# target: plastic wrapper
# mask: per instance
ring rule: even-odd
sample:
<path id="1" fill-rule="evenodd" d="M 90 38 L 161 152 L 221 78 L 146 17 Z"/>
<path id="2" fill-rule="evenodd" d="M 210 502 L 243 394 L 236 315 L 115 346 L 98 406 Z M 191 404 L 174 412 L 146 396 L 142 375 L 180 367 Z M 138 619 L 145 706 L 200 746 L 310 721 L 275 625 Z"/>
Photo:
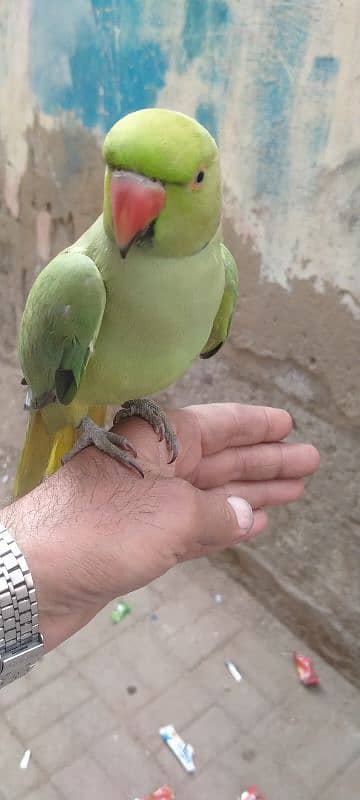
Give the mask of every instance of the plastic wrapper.
<path id="1" fill-rule="evenodd" d="M 129 605 L 124 600 L 119 600 L 116 605 L 111 614 L 111 620 L 113 624 L 116 624 L 122 620 L 126 615 L 130 613 L 131 609 Z"/>
<path id="2" fill-rule="evenodd" d="M 165 785 L 154 792 L 150 795 L 143 798 L 135 798 L 135 800 L 175 800 L 175 795 L 173 791 L 169 786 Z"/>
<path id="3" fill-rule="evenodd" d="M 187 773 L 194 773 L 196 769 L 193 759 L 194 749 L 190 744 L 186 744 L 177 733 L 173 725 L 168 725 L 160 728 L 159 733 L 163 740 L 169 747 L 180 762 Z"/>
<path id="4" fill-rule="evenodd" d="M 23 769 L 27 769 L 28 767 L 31 755 L 31 749 L 30 751 L 29 749 L 25 751 L 20 762 L 20 768 Z"/>
<path id="5" fill-rule="evenodd" d="M 257 787 L 255 786 L 251 786 L 241 794 L 240 799 L 241 800 L 266 800 L 265 795 L 261 793 Z"/>
<path id="6" fill-rule="evenodd" d="M 242 676 L 237 666 L 231 661 L 225 661 L 225 665 L 229 672 L 232 677 L 233 677 L 235 681 L 240 682 L 242 681 Z"/>
<path id="7" fill-rule="evenodd" d="M 314 669 L 312 662 L 309 658 L 294 652 L 293 657 L 294 663 L 296 667 L 299 678 L 302 684 L 306 686 L 319 686 L 320 680 Z"/>

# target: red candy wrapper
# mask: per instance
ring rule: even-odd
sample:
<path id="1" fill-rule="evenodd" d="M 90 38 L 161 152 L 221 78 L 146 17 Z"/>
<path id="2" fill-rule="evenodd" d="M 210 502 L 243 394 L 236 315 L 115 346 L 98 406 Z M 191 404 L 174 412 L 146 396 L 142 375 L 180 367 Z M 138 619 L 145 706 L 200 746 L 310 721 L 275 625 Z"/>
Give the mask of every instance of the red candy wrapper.
<path id="1" fill-rule="evenodd" d="M 175 800 L 175 794 L 169 786 L 163 786 L 150 795 L 142 799 L 144 800 Z"/>
<path id="2" fill-rule="evenodd" d="M 295 652 L 294 651 L 293 658 L 298 674 L 299 678 L 302 684 L 306 686 L 316 686 L 320 684 L 320 680 L 313 667 L 313 665 L 310 659 Z"/>
<path id="3" fill-rule="evenodd" d="M 253 786 L 251 786 L 245 791 L 241 794 L 240 800 L 266 800 L 265 795 L 262 794 L 257 787 Z"/>

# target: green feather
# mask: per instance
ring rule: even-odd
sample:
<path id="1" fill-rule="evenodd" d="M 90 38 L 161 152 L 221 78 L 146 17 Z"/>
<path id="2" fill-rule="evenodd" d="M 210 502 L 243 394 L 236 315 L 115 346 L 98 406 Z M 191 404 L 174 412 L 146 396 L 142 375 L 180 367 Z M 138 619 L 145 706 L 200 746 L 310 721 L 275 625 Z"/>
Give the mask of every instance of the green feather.
<path id="1" fill-rule="evenodd" d="M 68 249 L 54 258 L 38 277 L 30 292 L 22 320 L 20 336 L 20 361 L 27 383 L 31 386 L 32 398 L 35 408 L 37 399 L 55 392 L 60 403 L 68 404 L 74 397 L 79 386 L 81 378 L 100 329 L 106 300 L 105 288 L 99 272 L 93 261 L 84 254 Z"/>
<path id="2" fill-rule="evenodd" d="M 103 147 L 103 154 L 105 161 L 110 168 L 124 169 L 138 172 L 150 177 L 155 177 L 164 182 L 185 184 L 189 182 L 200 165 L 207 167 L 219 157 L 215 141 L 204 127 L 191 118 L 181 113 L 162 109 L 150 108 L 131 113 L 114 125 L 106 136 Z"/>
<path id="3" fill-rule="evenodd" d="M 204 348 L 200 354 L 202 358 L 209 358 L 217 353 L 228 337 L 230 329 L 239 289 L 238 272 L 235 260 L 225 245 L 221 244 L 221 250 L 225 271 L 225 287 L 220 306 L 216 315 L 210 336 Z"/>

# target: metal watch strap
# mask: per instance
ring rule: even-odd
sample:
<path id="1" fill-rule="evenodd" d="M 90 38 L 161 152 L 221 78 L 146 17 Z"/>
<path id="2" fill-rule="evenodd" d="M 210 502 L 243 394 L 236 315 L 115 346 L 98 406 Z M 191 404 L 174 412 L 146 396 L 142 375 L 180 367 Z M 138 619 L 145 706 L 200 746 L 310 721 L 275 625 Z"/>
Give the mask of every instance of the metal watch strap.
<path id="1" fill-rule="evenodd" d="M 31 574 L 26 561 L 8 529 L 0 521 L 0 687 L 9 683 L 27 673 L 40 657 L 44 646 L 42 637 L 39 632 L 38 609 L 35 591 Z"/>

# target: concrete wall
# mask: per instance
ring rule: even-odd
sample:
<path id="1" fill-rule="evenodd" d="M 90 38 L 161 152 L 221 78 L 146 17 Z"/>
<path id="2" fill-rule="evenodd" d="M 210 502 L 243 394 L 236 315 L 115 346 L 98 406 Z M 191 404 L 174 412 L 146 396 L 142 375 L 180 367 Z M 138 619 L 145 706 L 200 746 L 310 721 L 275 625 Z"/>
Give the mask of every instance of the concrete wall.
<path id="1" fill-rule="evenodd" d="M 180 0 L 175 4 L 160 0 L 3 0 L 0 11 L 0 168 L 2 195 L 0 211 L 1 369 L 9 396 L 8 413 L 17 408 L 18 392 L 14 374 L 16 332 L 26 293 L 38 269 L 58 250 L 85 229 L 101 208 L 102 165 L 98 147 L 104 133 L 120 115 L 142 106 L 163 105 L 197 116 L 218 139 L 223 157 L 225 236 L 239 263 L 241 295 L 230 343 L 213 362 L 198 364 L 170 394 L 170 402 L 232 398 L 285 405 L 294 413 L 297 435 L 314 440 L 322 450 L 323 464 L 302 505 L 273 514 L 271 533 L 256 544 L 237 551 L 236 573 L 290 624 L 297 627 L 349 674 L 359 646 L 355 625 L 359 608 L 359 527 L 360 511 L 357 472 L 360 412 L 359 346 L 360 284 L 360 133 L 358 115 L 360 96 L 359 48 L 360 4 L 355 0 Z M 5 469 L 18 446 L 5 424 L 1 434 Z"/>

